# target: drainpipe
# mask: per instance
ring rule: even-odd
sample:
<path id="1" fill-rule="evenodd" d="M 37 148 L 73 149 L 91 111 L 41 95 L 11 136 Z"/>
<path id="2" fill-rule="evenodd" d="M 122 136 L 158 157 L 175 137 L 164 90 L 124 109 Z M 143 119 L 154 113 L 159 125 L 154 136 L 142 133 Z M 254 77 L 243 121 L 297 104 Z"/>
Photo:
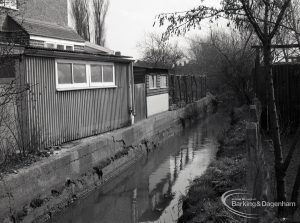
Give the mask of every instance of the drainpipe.
<path id="1" fill-rule="evenodd" d="M 132 126 L 134 123 L 134 104 L 133 106 L 134 102 L 133 97 L 134 92 L 133 77 L 133 66 L 132 61 L 128 67 L 128 81 L 129 89 L 128 87 L 129 91 L 129 109 L 131 124 Z"/>
<path id="2" fill-rule="evenodd" d="M 132 87 L 132 97 L 133 105 L 132 103 L 133 107 L 132 105 L 133 109 L 133 115 L 136 116 L 136 112 L 135 101 L 135 91 L 134 78 L 134 74 L 133 61 L 131 64 L 131 69 L 132 73 L 131 71 L 132 79 L 131 77 Z"/>

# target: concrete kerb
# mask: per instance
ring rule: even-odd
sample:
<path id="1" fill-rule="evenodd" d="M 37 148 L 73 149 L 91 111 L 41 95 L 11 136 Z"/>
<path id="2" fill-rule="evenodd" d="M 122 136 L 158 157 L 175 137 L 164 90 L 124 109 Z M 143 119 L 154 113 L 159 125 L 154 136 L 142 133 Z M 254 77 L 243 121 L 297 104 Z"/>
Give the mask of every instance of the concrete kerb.
<path id="1" fill-rule="evenodd" d="M 255 105 L 250 105 L 250 119 L 247 125 L 247 136 L 248 152 L 249 170 L 247 174 L 247 188 L 250 194 L 259 201 L 272 201 L 271 186 L 272 182 L 271 181 L 271 177 L 270 170 L 265 160 L 264 153 L 261 141 L 260 130 L 260 123 L 259 123 L 261 112 L 261 106 L 259 101 L 255 100 Z M 259 210 L 263 212 L 257 213 L 263 216 L 267 215 L 264 213 L 269 211 L 267 210 Z"/>
<path id="2" fill-rule="evenodd" d="M 0 182 L 0 222 L 12 222 L 16 220 L 26 222 L 42 222 L 50 218 L 52 214 L 67 206 L 75 200 L 107 181 L 112 177 L 118 174 L 148 152 L 156 148 L 158 143 L 171 136 L 181 129 L 181 123 L 180 119 L 184 119 L 186 111 L 192 106 L 195 106 L 201 117 L 207 109 L 213 97 L 209 96 L 199 101 L 194 105 L 189 105 L 185 108 L 173 111 L 165 112 L 149 118 L 129 127 L 117 130 L 104 134 L 87 138 L 62 145 L 62 150 L 50 157 L 36 163 L 30 167 L 22 169 L 16 174 L 11 174 L 3 178 Z"/>

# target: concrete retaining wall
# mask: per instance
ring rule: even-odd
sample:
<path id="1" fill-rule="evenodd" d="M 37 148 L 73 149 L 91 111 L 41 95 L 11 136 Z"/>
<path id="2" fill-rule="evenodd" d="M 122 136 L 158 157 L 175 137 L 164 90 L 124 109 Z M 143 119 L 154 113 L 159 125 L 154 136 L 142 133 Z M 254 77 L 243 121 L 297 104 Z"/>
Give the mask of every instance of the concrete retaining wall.
<path id="1" fill-rule="evenodd" d="M 110 178 L 117 175 L 123 170 L 149 151 L 158 148 L 158 144 L 178 131 L 185 125 L 185 121 L 196 116 L 204 116 L 210 107 L 212 97 L 208 96 L 193 105 L 189 105 L 185 108 L 174 111 L 162 113 L 140 122 L 130 127 L 66 144 L 62 145 L 62 149 L 58 151 L 52 156 L 36 163 L 32 166 L 21 170 L 17 174 L 13 174 L 5 177 L 0 182 L 0 222 L 42 222 L 50 218 L 54 214 L 67 206 L 75 200 L 85 195 L 96 187 L 101 185 Z"/>
<path id="2" fill-rule="evenodd" d="M 259 201 L 274 202 L 274 197 L 272 185 L 272 178 L 270 166 L 266 162 L 265 155 L 266 155 L 264 150 L 266 145 L 262 143 L 262 138 L 260 134 L 260 123 L 261 107 L 260 102 L 256 101 L 255 105 L 250 106 L 250 113 L 251 111 L 250 119 L 247 125 L 247 134 L 248 156 L 248 162 L 247 183 L 247 189 L 250 194 L 252 194 L 252 197 Z M 247 219 L 247 222 L 271 222 L 273 218 L 274 214 L 274 209 L 266 207 L 264 208 L 257 208 L 252 210 L 252 213 L 258 214 L 260 216 L 259 220 L 257 219 Z"/>

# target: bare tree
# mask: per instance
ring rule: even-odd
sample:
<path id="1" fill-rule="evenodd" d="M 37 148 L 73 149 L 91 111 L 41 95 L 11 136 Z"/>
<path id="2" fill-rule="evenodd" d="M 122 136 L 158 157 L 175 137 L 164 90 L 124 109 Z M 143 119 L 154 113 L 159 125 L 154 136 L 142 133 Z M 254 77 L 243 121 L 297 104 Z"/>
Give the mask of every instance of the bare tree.
<path id="1" fill-rule="evenodd" d="M 95 43 L 99 45 L 104 46 L 105 44 L 105 22 L 107 13 L 109 6 L 109 2 L 106 0 L 93 0 L 94 16 L 95 35 Z"/>
<path id="2" fill-rule="evenodd" d="M 20 78 L 16 76 L 17 64 L 19 59 L 20 47 L 29 43 L 27 35 L 23 31 L 6 29 L 3 26 L 0 35 L 1 42 L 0 51 L 0 164 L 2 164 L 9 160 L 9 158 L 18 154 L 22 156 L 26 155 L 28 151 L 28 147 L 25 143 L 22 133 L 22 126 L 20 118 L 20 105 L 24 96 L 29 88 L 30 87 L 21 83 Z M 23 12 L 17 11 L 11 11 L 7 8 L 0 8 L 0 15 L 4 17 L 8 15 L 12 15 L 22 17 Z M 21 1 L 17 3 L 20 8 L 25 4 Z"/>
<path id="3" fill-rule="evenodd" d="M 211 82 L 218 86 L 224 84 L 236 93 L 241 103 L 245 103 L 249 104 L 251 101 L 252 90 L 251 81 L 254 58 L 254 52 L 251 48 L 251 46 L 255 41 L 251 32 L 238 33 L 234 29 L 229 32 L 211 31 L 210 37 L 203 38 L 195 37 L 190 40 L 190 53 L 193 64 L 198 67 L 198 71 L 207 75 L 208 79 L 211 79 Z"/>
<path id="4" fill-rule="evenodd" d="M 291 6 L 287 9 L 288 11 L 282 22 L 282 26 L 279 27 L 279 31 L 276 34 L 273 42 L 274 44 L 285 45 L 297 44 L 300 45 L 300 5 L 298 1 L 297 0 L 293 0 L 292 2 L 291 0 Z M 300 53 L 300 48 L 298 45 L 297 47 L 287 48 L 273 49 L 273 57 L 275 62 L 280 62 L 284 61 L 287 62 L 291 62 L 298 58 L 299 61 Z"/>
<path id="5" fill-rule="evenodd" d="M 190 10 L 181 12 L 160 14 L 157 18 L 160 26 L 167 24 L 165 35 L 176 34 L 178 35 L 187 31 L 192 28 L 200 27 L 201 22 L 206 19 L 213 21 L 219 18 L 225 18 L 239 28 L 246 28 L 254 32 L 262 45 L 263 57 L 263 62 L 265 69 L 267 80 L 266 88 L 268 93 L 268 105 L 270 109 L 271 136 L 273 141 L 275 162 L 275 168 L 277 196 L 277 201 L 287 201 L 286 194 L 285 175 L 290 162 L 290 159 L 283 160 L 283 154 L 278 115 L 276 103 L 272 70 L 272 43 L 276 34 L 279 32 L 280 27 L 290 29 L 284 22 L 284 18 L 286 18 L 288 9 L 291 7 L 291 0 L 264 0 L 260 1 L 246 0 L 221 0 L 221 7 L 209 7 L 202 2 L 199 6 Z M 298 192 L 300 185 L 299 181 L 300 174 L 297 174 L 294 190 Z M 278 215 L 281 216 L 285 215 L 284 207 L 278 207 Z M 293 154 L 294 149 L 291 148 L 289 154 Z"/>
<path id="6" fill-rule="evenodd" d="M 285 17 L 285 22 L 287 26 L 291 28 L 290 30 L 292 31 L 292 35 L 289 36 L 292 37 L 297 44 L 300 44 L 300 14 L 299 16 L 300 10 L 300 5 L 298 1 L 297 0 L 293 0 L 291 4 L 291 8 L 290 6 L 288 10 L 288 15 L 289 16 Z"/>
<path id="7" fill-rule="evenodd" d="M 0 49 L 0 164 L 4 163 L 17 153 L 26 156 L 28 149 L 27 145 L 25 143 L 22 133 L 22 126 L 20 116 L 20 106 L 22 102 L 22 99 L 29 88 L 20 82 L 20 78 L 16 76 L 16 65 L 18 62 L 18 58 L 14 55 L 18 53 L 18 49 L 14 42 L 7 41 L 6 43 L 3 43 Z"/>
<path id="8" fill-rule="evenodd" d="M 158 64 L 163 65 L 165 65 L 171 67 L 177 63 L 182 59 L 184 58 L 184 54 L 183 52 L 179 47 L 177 43 L 169 43 L 171 42 L 165 39 L 162 39 L 160 35 L 153 33 L 148 33 L 144 41 L 138 45 L 142 52 L 142 56 L 141 60 L 142 60 L 151 64 L 158 65 Z"/>
<path id="9" fill-rule="evenodd" d="M 72 14 L 75 24 L 75 29 L 80 36 L 84 39 L 88 41 L 90 41 L 90 14 L 88 2 L 87 0 L 72 0 L 71 3 L 71 8 Z"/>

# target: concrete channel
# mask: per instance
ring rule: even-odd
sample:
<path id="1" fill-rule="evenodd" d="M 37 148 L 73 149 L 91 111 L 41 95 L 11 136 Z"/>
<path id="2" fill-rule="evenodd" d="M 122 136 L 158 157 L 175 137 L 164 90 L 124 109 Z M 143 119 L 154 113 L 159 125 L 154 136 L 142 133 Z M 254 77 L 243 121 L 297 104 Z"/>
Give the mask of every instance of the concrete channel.
<path id="1" fill-rule="evenodd" d="M 62 150 L 50 157 L 38 162 L 31 166 L 21 170 L 16 174 L 11 174 L 3 178 L 0 182 L 0 222 L 44 222 L 50 219 L 57 213 L 69 206 L 75 201 L 90 194 L 95 188 L 105 186 L 110 181 L 123 172 L 143 157 L 149 152 L 159 147 L 159 145 L 178 132 L 182 130 L 183 126 L 193 117 L 202 118 L 212 110 L 211 105 L 213 98 L 212 96 L 208 96 L 193 104 L 188 105 L 184 108 L 159 114 L 128 127 L 104 134 L 87 138 L 62 145 Z"/>

